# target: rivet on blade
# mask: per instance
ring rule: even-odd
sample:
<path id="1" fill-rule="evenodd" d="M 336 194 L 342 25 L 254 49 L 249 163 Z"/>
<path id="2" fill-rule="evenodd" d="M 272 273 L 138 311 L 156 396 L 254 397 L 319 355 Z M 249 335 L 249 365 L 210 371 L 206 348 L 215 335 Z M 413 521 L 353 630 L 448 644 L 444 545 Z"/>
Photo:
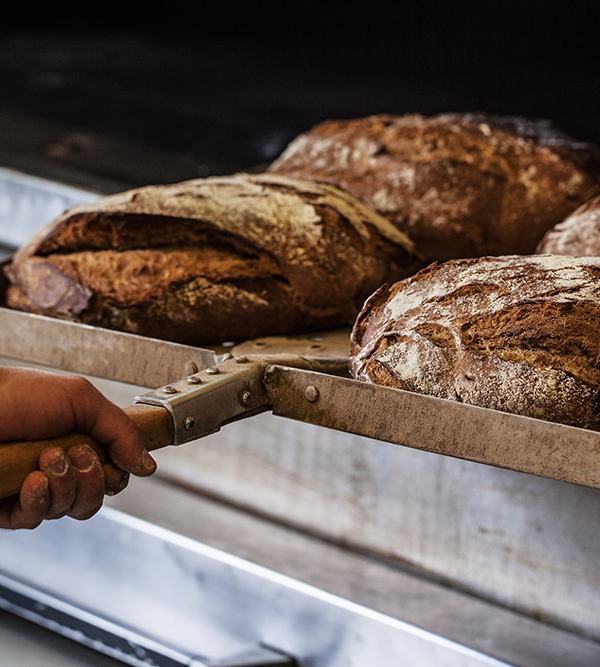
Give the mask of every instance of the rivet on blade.
<path id="1" fill-rule="evenodd" d="M 310 402 L 316 402 L 319 397 L 319 392 L 317 388 L 311 385 L 310 385 L 306 387 L 305 394 L 306 399 Z"/>

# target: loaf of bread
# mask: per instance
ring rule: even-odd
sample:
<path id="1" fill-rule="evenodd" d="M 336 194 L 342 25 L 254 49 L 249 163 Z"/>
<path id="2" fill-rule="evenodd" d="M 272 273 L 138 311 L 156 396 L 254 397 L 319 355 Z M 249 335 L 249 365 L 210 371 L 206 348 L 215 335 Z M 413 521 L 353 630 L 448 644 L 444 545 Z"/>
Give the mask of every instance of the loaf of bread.
<path id="1" fill-rule="evenodd" d="M 16 253 L 7 271 L 11 284 L 7 296 L 8 306 L 31 312 L 193 345 L 216 343 L 259 336 L 312 331 L 345 324 L 354 319 L 367 296 L 386 280 L 405 278 L 424 264 L 412 253 L 412 243 L 393 226 L 354 197 L 334 187 L 270 174 L 239 175 L 201 179 L 173 185 L 144 187 L 74 207 L 42 229 Z"/>
<path id="2" fill-rule="evenodd" d="M 600 256 L 600 195 L 582 205 L 573 213 L 546 233 L 536 250 L 536 254 L 549 254 L 579 256 Z"/>
<path id="3" fill-rule="evenodd" d="M 388 219 L 415 242 L 417 249 L 428 261 L 507 254 L 532 254 L 544 234 L 584 202 L 599 194 L 600 153 L 594 146 L 573 141 L 547 121 L 533 121 L 516 117 L 501 117 L 478 114 L 448 114 L 428 118 L 420 115 L 380 115 L 354 120 L 325 122 L 296 138 L 268 170 L 274 173 L 335 184 L 358 197 Z"/>
<path id="4" fill-rule="evenodd" d="M 357 320 L 352 335 L 350 370 L 357 379 L 511 413 L 598 430 L 600 426 L 600 258 L 577 258 L 547 255 L 534 255 L 456 260 L 429 266 L 411 278 L 381 288 L 370 297 Z"/>

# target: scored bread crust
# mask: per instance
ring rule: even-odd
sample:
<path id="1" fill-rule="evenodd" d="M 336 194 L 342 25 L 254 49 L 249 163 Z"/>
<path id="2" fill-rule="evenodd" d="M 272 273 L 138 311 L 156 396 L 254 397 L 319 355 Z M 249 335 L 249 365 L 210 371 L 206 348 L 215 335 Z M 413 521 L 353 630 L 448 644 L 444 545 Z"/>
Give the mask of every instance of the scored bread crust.
<path id="1" fill-rule="evenodd" d="M 390 276 L 407 277 L 424 264 L 413 252 L 413 244 L 387 221 L 357 199 L 334 187 L 269 174 L 239 175 L 200 179 L 172 185 L 143 187 L 76 206 L 42 229 L 16 252 L 6 272 L 12 284 L 7 293 L 8 306 L 33 312 L 189 344 L 207 344 L 259 336 L 310 331 L 344 324 L 355 317 L 366 297 Z"/>
<path id="2" fill-rule="evenodd" d="M 415 242 L 417 249 L 429 262 L 488 255 L 531 254 L 546 231 L 562 220 L 584 202 L 600 193 L 599 178 L 600 154 L 596 146 L 573 141 L 548 121 L 477 114 L 447 114 L 430 117 L 411 115 L 379 115 L 349 120 L 333 120 L 322 123 L 296 138 L 269 168 L 270 172 L 334 184 L 355 195 L 388 219 Z"/>
<path id="3" fill-rule="evenodd" d="M 536 250 L 536 254 L 549 254 L 579 256 L 600 256 L 600 195 L 581 206 L 564 220 L 548 231 L 540 242 Z"/>
<path id="4" fill-rule="evenodd" d="M 356 322 L 352 335 L 350 369 L 353 376 L 361 380 L 526 416 L 600 430 L 600 258 L 578 258 L 547 255 L 533 256 L 512 256 L 457 260 L 432 265 L 409 279 L 381 287 L 366 303 Z"/>

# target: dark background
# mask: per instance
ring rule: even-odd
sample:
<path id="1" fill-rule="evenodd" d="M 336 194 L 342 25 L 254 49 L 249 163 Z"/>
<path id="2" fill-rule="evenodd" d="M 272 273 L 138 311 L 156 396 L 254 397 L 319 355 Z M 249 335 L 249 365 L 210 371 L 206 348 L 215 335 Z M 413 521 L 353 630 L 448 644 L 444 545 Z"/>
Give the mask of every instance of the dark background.
<path id="1" fill-rule="evenodd" d="M 0 163 L 107 191 L 140 184 L 177 181 L 200 176 L 262 169 L 299 133 L 326 118 L 348 118 L 383 112 L 433 114 L 452 111 L 480 111 L 549 119 L 578 139 L 600 144 L 600 80 L 598 63 L 599 3 L 579 0 L 483 2 L 280 2 L 266 1 L 237 4 L 223 2 L 150 6 L 82 5 L 51 7 L 17 6 L 0 28 Z"/>

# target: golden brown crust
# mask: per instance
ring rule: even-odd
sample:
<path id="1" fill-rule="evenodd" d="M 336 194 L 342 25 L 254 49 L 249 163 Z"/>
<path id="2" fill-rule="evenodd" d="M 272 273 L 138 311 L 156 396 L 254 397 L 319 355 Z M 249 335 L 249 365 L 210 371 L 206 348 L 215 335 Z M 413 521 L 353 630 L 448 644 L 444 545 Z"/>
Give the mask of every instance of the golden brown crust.
<path id="1" fill-rule="evenodd" d="M 546 233 L 536 249 L 536 254 L 549 254 L 579 256 L 600 256 L 600 195 L 581 206 L 569 216 Z"/>
<path id="2" fill-rule="evenodd" d="M 381 115 L 346 121 L 326 121 L 295 139 L 269 169 L 274 173 L 335 184 L 358 197 L 385 217 L 415 241 L 418 250 L 429 261 L 488 255 L 533 253 L 543 234 L 585 201 L 600 193 L 598 181 L 600 154 L 595 147 L 571 141 L 547 122 L 479 114 L 447 114 L 428 118 L 418 115 Z"/>
<path id="3" fill-rule="evenodd" d="M 600 429 L 600 258 L 578 258 L 541 255 L 456 260 L 432 266 L 413 277 L 390 286 L 383 286 L 365 305 L 353 330 L 350 365 L 352 374 L 359 379 L 481 406 L 588 428 Z"/>
<path id="4" fill-rule="evenodd" d="M 13 285 L 8 294 L 9 305 L 39 313 L 191 344 L 206 344 L 264 335 L 308 331 L 344 324 L 355 317 L 365 298 L 383 281 L 408 276 L 423 264 L 412 251 L 412 243 L 383 218 L 355 198 L 334 187 L 279 176 L 238 174 L 230 177 L 202 179 L 174 185 L 145 187 L 72 208 L 40 231 L 16 253 L 7 272 Z"/>

